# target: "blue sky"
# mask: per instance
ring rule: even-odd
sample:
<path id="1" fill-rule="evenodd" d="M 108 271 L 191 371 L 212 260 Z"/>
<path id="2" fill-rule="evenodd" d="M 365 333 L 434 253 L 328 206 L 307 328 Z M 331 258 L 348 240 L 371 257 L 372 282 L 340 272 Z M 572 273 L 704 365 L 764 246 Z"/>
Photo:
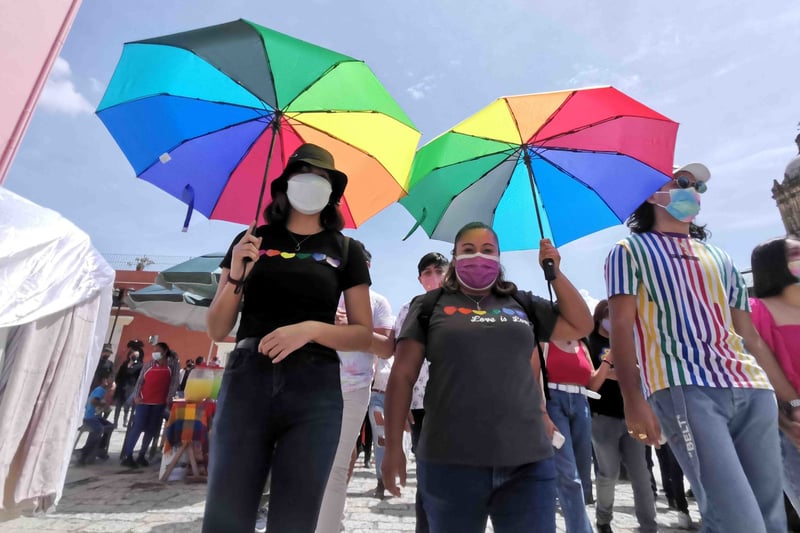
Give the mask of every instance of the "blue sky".
<path id="1" fill-rule="evenodd" d="M 773 179 L 781 180 L 786 163 L 797 153 L 793 141 L 800 118 L 800 94 L 796 83 L 800 52 L 796 45 L 800 3 L 705 0 L 700 3 L 572 1 L 558 2 L 449 0 L 396 2 L 309 0 L 289 2 L 192 0 L 119 2 L 84 0 L 5 183 L 10 190 L 63 214 L 88 233 L 103 254 L 192 256 L 225 249 L 241 226 L 194 215 L 189 232 L 180 233 L 186 206 L 137 177 L 94 112 L 120 55 L 123 43 L 243 18 L 366 61 L 423 133 L 425 143 L 500 96 L 611 84 L 680 123 L 675 162 L 702 161 L 712 169 L 712 179 L 698 222 L 707 223 L 714 243 L 726 249 L 742 269 L 747 267 L 753 245 L 785 232 L 770 192 Z M 400 241 L 415 222 L 402 207 L 394 204 L 350 234 L 365 242 L 373 254 L 373 287 L 387 296 L 395 309 L 420 289 L 416 279 L 416 261 L 432 249 L 449 254 L 450 244 L 429 240 L 420 229 L 404 243 Z M 628 232 L 620 225 L 562 247 L 563 270 L 579 288 L 600 299 L 604 293 L 602 263 L 612 244 Z M 547 294 L 534 251 L 502 254 L 508 277 L 534 293 Z"/>

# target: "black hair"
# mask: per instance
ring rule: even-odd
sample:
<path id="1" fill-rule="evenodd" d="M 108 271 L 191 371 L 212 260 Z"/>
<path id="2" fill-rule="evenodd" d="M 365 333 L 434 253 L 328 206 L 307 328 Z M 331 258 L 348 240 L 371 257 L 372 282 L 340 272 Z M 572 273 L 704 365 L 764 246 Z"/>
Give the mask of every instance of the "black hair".
<path id="1" fill-rule="evenodd" d="M 418 263 L 418 275 L 421 275 L 423 271 L 427 268 L 432 265 L 442 267 L 447 267 L 450 263 L 448 259 L 442 254 L 438 252 L 429 252 L 422 257 Z"/>
<path id="2" fill-rule="evenodd" d="M 129 340 L 126 346 L 128 348 L 141 350 L 144 346 L 144 344 L 141 340 L 135 339 Z"/>
<path id="3" fill-rule="evenodd" d="M 758 245 L 753 250 L 751 256 L 751 264 L 753 280 L 753 293 L 756 298 L 765 298 L 781 294 L 784 288 L 800 281 L 789 270 L 786 249 L 786 238 L 777 238 Z"/>
<path id="4" fill-rule="evenodd" d="M 161 348 L 164 356 L 168 358 L 172 357 L 173 358 L 177 358 L 177 354 L 173 351 L 170 349 L 169 345 L 165 342 L 159 342 L 155 345 Z"/>
<path id="5" fill-rule="evenodd" d="M 197 364 L 198 365 L 203 363 L 204 359 L 202 356 L 198 356 L 195 360 L 195 364 Z"/>
<path id="6" fill-rule="evenodd" d="M 643 233 L 652 231 L 655 221 L 655 205 L 649 202 L 645 201 L 632 213 L 625 223 L 633 233 Z M 700 240 L 705 240 L 710 237 L 711 233 L 707 230 L 705 225 L 701 226 L 697 225 L 692 222 L 689 227 L 689 233 L 691 237 Z"/>
<path id="7" fill-rule="evenodd" d="M 288 178 L 303 167 L 309 164 L 302 161 L 296 161 L 289 164 L 282 174 L 271 184 L 272 199 L 263 212 L 264 219 L 271 225 L 286 226 L 291 208 L 286 192 L 288 185 Z M 343 192 L 332 191 L 329 202 L 319 214 L 321 227 L 326 230 L 342 231 L 344 225 L 344 220 L 339 207 L 339 203 Z"/>
<path id="8" fill-rule="evenodd" d="M 595 307 L 593 314 L 593 318 L 595 325 L 595 330 L 602 320 L 602 319 L 607 317 L 609 313 L 609 305 L 607 299 L 603 299 L 598 302 Z"/>
<path id="9" fill-rule="evenodd" d="M 501 264 L 498 278 L 492 286 L 491 292 L 497 295 L 502 296 L 513 294 L 517 292 L 517 286 L 512 282 L 505 280 L 504 275 L 504 270 Z M 496 233 L 491 227 L 484 223 L 476 221 L 468 223 L 458 231 L 454 240 L 454 248 L 453 252 L 455 255 L 455 248 L 460 240 L 466 232 L 476 229 L 484 229 L 490 231 L 498 245 L 499 251 L 499 241 Z M 447 292 L 455 292 L 460 290 L 461 286 L 455 274 L 455 263 L 450 261 L 448 268 L 443 277 L 442 286 Z"/>

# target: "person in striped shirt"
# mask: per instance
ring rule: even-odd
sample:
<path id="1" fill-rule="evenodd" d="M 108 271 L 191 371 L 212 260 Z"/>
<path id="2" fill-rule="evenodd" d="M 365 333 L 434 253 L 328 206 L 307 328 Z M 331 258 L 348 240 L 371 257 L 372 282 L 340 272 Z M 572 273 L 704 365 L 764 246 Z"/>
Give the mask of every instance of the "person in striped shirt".
<path id="1" fill-rule="evenodd" d="M 615 245 L 606 259 L 605 272 L 611 323 L 611 340 L 629 434 L 654 447 L 665 439 L 677 458 L 697 497 L 705 532 L 786 532 L 786 519 L 781 491 L 781 459 L 778 437 L 778 418 L 775 395 L 792 406 L 792 418 L 800 421 L 800 400 L 751 322 L 746 285 L 727 253 L 705 242 L 707 231 L 693 222 L 700 209 L 700 194 L 706 191 L 710 173 L 705 164 L 693 163 L 675 169 L 672 179 L 646 200 L 626 222 L 633 233 Z"/>

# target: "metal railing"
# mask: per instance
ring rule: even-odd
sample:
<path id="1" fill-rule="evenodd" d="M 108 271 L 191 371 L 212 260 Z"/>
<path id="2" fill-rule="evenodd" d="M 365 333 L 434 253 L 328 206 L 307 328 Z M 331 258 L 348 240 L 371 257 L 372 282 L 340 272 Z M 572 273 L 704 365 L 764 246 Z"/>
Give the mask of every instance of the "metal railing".
<path id="1" fill-rule="evenodd" d="M 193 258 L 190 256 L 171 256 L 138 254 L 103 254 L 104 259 L 116 270 L 139 270 L 159 272 L 177 264 Z"/>

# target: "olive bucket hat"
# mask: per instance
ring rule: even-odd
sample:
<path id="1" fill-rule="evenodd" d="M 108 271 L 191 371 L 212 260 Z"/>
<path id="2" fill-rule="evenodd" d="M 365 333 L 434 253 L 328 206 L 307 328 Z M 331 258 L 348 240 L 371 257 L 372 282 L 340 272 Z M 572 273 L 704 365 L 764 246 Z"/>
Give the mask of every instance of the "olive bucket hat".
<path id="1" fill-rule="evenodd" d="M 332 191 L 331 200 L 335 203 L 339 201 L 344 193 L 348 180 L 347 175 L 336 169 L 332 154 L 325 149 L 315 144 L 307 143 L 298 147 L 289 158 L 286 166 L 282 174 L 271 183 L 271 193 L 273 197 L 279 192 L 285 192 L 287 188 L 288 177 L 292 174 L 296 172 L 298 165 L 307 164 L 327 170 L 331 179 Z"/>

